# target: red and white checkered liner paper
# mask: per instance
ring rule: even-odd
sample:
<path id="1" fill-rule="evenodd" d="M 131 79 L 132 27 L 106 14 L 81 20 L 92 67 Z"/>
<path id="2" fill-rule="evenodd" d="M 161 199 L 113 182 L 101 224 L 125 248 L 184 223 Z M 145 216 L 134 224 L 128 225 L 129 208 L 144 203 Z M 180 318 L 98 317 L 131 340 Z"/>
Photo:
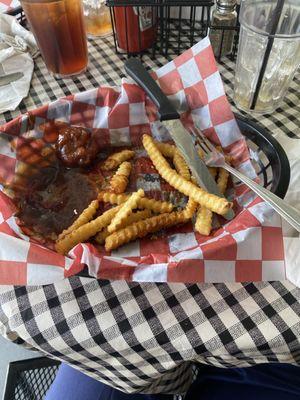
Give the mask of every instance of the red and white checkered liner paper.
<path id="1" fill-rule="evenodd" d="M 20 230 L 15 221 L 12 202 L 0 191 L 0 284 L 30 285 L 51 283 L 77 273 L 87 265 L 91 276 L 107 279 L 160 282 L 213 282 L 279 280 L 285 279 L 285 268 L 281 220 L 266 204 L 256 197 L 249 200 L 249 194 L 243 185 L 235 188 L 238 212 L 235 218 L 214 232 L 212 236 L 206 238 L 195 232 L 190 224 L 168 230 L 167 235 L 154 240 L 144 239 L 126 245 L 110 254 L 99 251 L 89 243 L 76 245 L 66 258 L 29 240 Z M 173 102 L 181 113 L 184 124 L 188 127 L 196 123 L 210 139 L 219 144 L 233 156 L 234 165 L 250 176 L 256 176 L 249 159 L 246 144 L 239 130 L 225 95 L 223 86 L 208 38 L 207 37 L 153 74 L 163 90 Z M 57 119 L 92 128 L 103 146 L 140 146 L 142 134 L 150 130 L 155 138 L 162 141 L 170 140 L 169 134 L 157 120 L 155 107 L 140 88 L 128 80 L 123 80 L 121 88 L 102 87 L 62 99 L 31 112 L 36 118 L 34 131 L 37 138 L 42 136 L 37 126 L 46 119 Z M 13 178 L 17 162 L 16 155 L 8 145 L 7 139 L 12 136 L 26 136 L 28 115 L 24 115 L 3 126 L 0 138 L 0 169 L 2 177 L 8 181 Z M 164 183 L 161 179 L 153 177 L 153 186 L 147 188 L 159 193 Z M 144 171 L 138 177 L 137 186 L 143 186 L 142 178 Z M 145 157 L 146 153 L 140 152 L 140 157 Z"/>
<path id="2" fill-rule="evenodd" d="M 20 6 L 20 4 L 19 0 L 1 0 L 0 3 L 0 12 L 5 12 L 9 10 L 13 9 L 19 6 Z"/>

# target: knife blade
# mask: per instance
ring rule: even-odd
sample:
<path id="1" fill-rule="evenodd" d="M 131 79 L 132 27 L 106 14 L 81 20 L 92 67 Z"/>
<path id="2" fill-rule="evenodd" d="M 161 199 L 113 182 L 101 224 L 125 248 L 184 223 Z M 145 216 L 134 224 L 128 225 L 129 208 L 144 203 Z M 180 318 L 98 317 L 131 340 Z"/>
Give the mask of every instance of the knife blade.
<path id="1" fill-rule="evenodd" d="M 220 191 L 215 181 L 211 177 L 211 175 L 208 170 L 205 163 L 202 161 L 197 152 L 193 140 L 187 140 L 187 134 L 186 130 L 182 124 L 180 120 L 168 120 L 164 122 L 164 126 L 167 128 L 175 143 L 181 152 L 191 171 L 200 186 L 204 188 L 211 193 L 216 195 L 221 196 Z"/>
<path id="2" fill-rule="evenodd" d="M 182 154 L 198 184 L 207 191 L 220 197 L 224 197 L 210 173 L 205 163 L 200 158 L 196 149 L 192 136 L 184 127 L 180 120 L 180 116 L 167 97 L 163 92 L 144 67 L 140 60 L 135 58 L 129 58 L 125 64 L 125 69 L 129 76 L 134 79 L 135 82 L 139 84 L 149 96 L 158 108 L 161 121 L 168 130 L 177 147 L 178 147 Z M 233 218 L 234 214 L 233 210 L 230 210 L 224 217 L 229 220 Z"/>
<path id="3" fill-rule="evenodd" d="M 17 72 L 9 74 L 1 76 L 0 77 L 0 87 L 3 86 L 8 85 L 8 84 L 16 81 L 23 77 L 25 75 L 21 72 Z"/>

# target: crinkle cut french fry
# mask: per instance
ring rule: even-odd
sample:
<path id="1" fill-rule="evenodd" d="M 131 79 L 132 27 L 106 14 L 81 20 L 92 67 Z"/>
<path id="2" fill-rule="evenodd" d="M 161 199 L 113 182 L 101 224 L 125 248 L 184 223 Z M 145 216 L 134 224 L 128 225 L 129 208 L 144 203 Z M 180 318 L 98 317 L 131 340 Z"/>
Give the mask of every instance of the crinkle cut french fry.
<path id="1" fill-rule="evenodd" d="M 217 168 L 215 167 L 208 167 L 208 169 L 210 172 L 213 178 L 216 178 L 217 172 Z M 204 152 L 202 148 L 198 148 L 198 154 L 199 156 L 203 161 L 204 157 Z"/>
<path id="2" fill-rule="evenodd" d="M 217 145 L 219 146 L 216 146 L 216 148 L 220 153 L 224 154 L 225 158 L 225 161 L 229 164 L 231 164 L 232 160 L 232 156 L 224 153 L 224 152 L 221 146 Z"/>
<path id="3" fill-rule="evenodd" d="M 173 145 L 172 144 L 155 141 L 155 143 L 157 146 L 159 150 L 165 157 L 172 158 L 174 157 L 176 151 L 176 147 Z"/>
<path id="4" fill-rule="evenodd" d="M 195 227 L 196 231 L 203 235 L 209 236 L 208 235 L 210 234 L 212 227 L 212 221 L 213 215 L 212 211 L 206 208 L 207 207 L 201 207 L 201 205 L 198 209 L 197 214 L 195 225 Z"/>
<path id="5" fill-rule="evenodd" d="M 110 234 L 108 231 L 107 227 L 102 230 L 103 231 L 98 232 L 94 239 L 95 239 L 96 242 L 101 245 L 104 244 L 105 240 Z"/>
<path id="6" fill-rule="evenodd" d="M 130 225 L 125 228 L 115 232 L 106 238 L 105 244 L 105 248 L 108 252 L 138 238 L 145 237 L 147 234 L 152 233 L 164 228 L 170 227 L 170 226 L 185 222 L 186 220 L 184 213 L 180 212 L 172 212 L 158 215 L 135 223 Z"/>
<path id="7" fill-rule="evenodd" d="M 123 150 L 121 151 L 113 154 L 106 159 L 102 165 L 102 169 L 107 171 L 115 169 L 123 162 L 128 160 L 134 157 L 134 151 L 130 150 Z"/>
<path id="8" fill-rule="evenodd" d="M 219 171 L 219 173 L 217 181 L 217 185 L 221 193 L 224 194 L 226 190 L 228 182 L 229 176 L 229 172 L 224 169 L 225 168 L 220 168 Z"/>
<path id="9" fill-rule="evenodd" d="M 122 163 L 121 164 L 116 172 L 111 179 L 110 184 L 111 189 L 116 193 L 120 194 L 124 192 L 125 191 L 128 184 L 129 177 L 131 170 L 131 163 L 127 161 L 126 161 Z"/>
<path id="10" fill-rule="evenodd" d="M 209 235 L 211 231 L 212 227 L 212 223 L 213 213 L 212 211 L 203 206 L 198 206 L 196 217 L 195 226 L 195 230 L 203 235 Z M 209 166 L 209 171 L 214 178 L 217 172 L 217 168 L 214 167 L 210 168 Z M 194 177 L 192 177 L 192 182 L 196 184 L 196 181 Z"/>
<path id="11" fill-rule="evenodd" d="M 199 205 L 198 203 L 194 201 L 191 197 L 189 197 L 185 208 L 183 211 L 188 219 L 192 219 L 193 216 L 197 209 Z M 196 185 L 196 181 L 194 177 L 192 175 L 190 178 L 192 182 Z"/>
<path id="12" fill-rule="evenodd" d="M 204 152 L 202 148 L 200 146 L 198 149 L 198 154 L 201 160 L 202 159 L 203 161 L 204 157 Z"/>
<path id="13" fill-rule="evenodd" d="M 191 177 L 190 174 L 190 172 L 185 160 L 177 148 L 176 151 L 174 155 L 173 161 L 175 168 L 179 175 L 180 175 L 184 178 L 189 181 Z"/>
<path id="14" fill-rule="evenodd" d="M 110 234 L 107 229 L 107 227 L 102 230 L 103 231 L 98 232 L 94 239 L 95 239 L 96 242 L 101 245 L 104 244 L 105 240 Z"/>
<path id="15" fill-rule="evenodd" d="M 123 228 L 134 223 L 138 221 L 143 220 L 152 216 L 152 214 L 151 210 L 146 209 L 144 210 L 143 210 L 135 212 L 128 216 L 128 218 L 121 224 L 120 228 Z"/>
<path id="16" fill-rule="evenodd" d="M 231 208 L 232 204 L 225 199 L 209 193 L 193 184 L 192 182 L 188 181 L 182 177 L 172 169 L 154 144 L 153 139 L 148 135 L 143 135 L 143 144 L 147 152 L 155 167 L 160 174 L 169 184 L 182 193 L 190 197 L 195 201 L 202 205 L 223 216 Z"/>
<path id="17" fill-rule="evenodd" d="M 133 193 L 121 206 L 120 210 L 117 213 L 113 218 L 109 226 L 108 227 L 108 232 L 112 233 L 119 229 L 121 225 L 131 213 L 138 205 L 138 200 L 144 196 L 144 191 L 141 189 L 137 190 L 139 191 Z"/>
<path id="18" fill-rule="evenodd" d="M 216 178 L 217 174 L 218 171 L 216 167 L 208 167 L 208 169 L 210 173 L 214 179 Z"/>
<path id="19" fill-rule="evenodd" d="M 175 167 L 178 173 L 185 178 L 185 179 L 190 180 L 190 174 L 189 169 L 184 159 L 179 150 L 175 146 L 168 143 L 165 143 L 154 141 L 155 144 L 159 150 L 163 155 L 164 156 L 168 158 L 172 158 Z"/>
<path id="20" fill-rule="evenodd" d="M 196 211 L 197 207 L 198 207 L 198 203 L 196 202 L 191 198 L 189 198 L 186 206 L 184 210 L 183 211 L 187 219 L 191 219 Z"/>
<path id="21" fill-rule="evenodd" d="M 150 199 L 145 197 L 139 199 L 138 204 L 138 208 L 147 209 L 151 210 L 156 213 L 165 213 L 170 212 L 174 209 L 172 203 L 163 201 L 159 201 L 154 199 Z M 98 196 L 98 200 L 112 204 L 117 204 L 119 205 L 123 203 L 128 199 L 130 195 L 126 194 L 120 194 L 118 195 L 114 193 L 106 192 L 100 192 Z"/>
<path id="22" fill-rule="evenodd" d="M 193 216 L 196 211 L 196 210 L 199 205 L 198 203 L 194 201 L 191 197 L 189 197 L 185 208 L 183 211 L 188 219 L 192 219 Z M 190 176 L 191 181 L 195 184 L 196 184 L 196 181 L 194 177 L 192 176 Z"/>
<path id="23" fill-rule="evenodd" d="M 121 229 L 138 221 L 151 217 L 151 210 L 146 209 L 131 214 L 128 217 L 121 225 L 118 229 Z M 108 228 L 104 228 L 104 230 L 98 233 L 95 237 L 96 242 L 99 244 L 103 244 L 105 242 L 106 236 L 107 238 L 110 234 L 107 229 Z"/>
<path id="24" fill-rule="evenodd" d="M 83 211 L 70 227 L 66 229 L 58 236 L 58 240 L 60 240 L 67 235 L 78 228 L 79 227 L 85 224 L 90 221 L 93 217 L 97 210 L 99 205 L 99 200 L 95 200 L 91 202 L 87 208 L 83 210 Z"/>
<path id="25" fill-rule="evenodd" d="M 111 220 L 121 207 L 122 206 L 117 206 L 117 207 L 110 209 L 105 212 L 100 216 L 93 220 L 81 226 L 62 239 L 57 241 L 55 245 L 56 251 L 61 254 L 67 254 L 73 247 L 79 243 L 87 241 L 90 237 L 94 236 L 97 232 L 101 230 L 109 224 Z"/>
<path id="26" fill-rule="evenodd" d="M 126 201 L 131 196 L 128 194 L 117 194 L 109 192 L 105 192 L 103 191 L 98 193 L 98 200 L 101 201 L 106 202 L 104 203 L 116 204 L 120 205 Z"/>

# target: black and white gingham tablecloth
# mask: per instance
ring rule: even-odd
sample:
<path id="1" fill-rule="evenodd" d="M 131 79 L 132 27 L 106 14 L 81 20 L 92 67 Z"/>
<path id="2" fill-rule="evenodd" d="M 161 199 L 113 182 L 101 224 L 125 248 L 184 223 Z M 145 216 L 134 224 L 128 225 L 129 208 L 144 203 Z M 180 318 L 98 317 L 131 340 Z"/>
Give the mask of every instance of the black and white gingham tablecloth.
<path id="1" fill-rule="evenodd" d="M 12 341 L 29 348 L 34 348 L 69 363 L 89 375 L 110 385 L 127 392 L 161 393 L 183 393 L 189 385 L 192 377 L 192 362 L 199 362 L 222 367 L 249 366 L 258 363 L 273 362 L 300 363 L 300 290 L 287 281 L 276 282 L 185 285 L 181 284 L 128 283 L 123 281 L 102 281 L 81 277 L 73 277 L 52 285 L 31 287 L 0 286 L 0 333 Z M 41 58 L 37 59 L 29 95 L 16 111 L 0 115 L 1 123 L 29 110 L 60 97 L 102 85 L 117 85 L 124 74 L 123 63 L 125 57 L 115 55 L 110 39 L 90 41 L 90 63 L 87 73 L 73 79 L 56 80 L 49 75 Z M 281 108 L 270 116 L 259 117 L 259 123 L 277 136 L 300 137 L 300 103 L 299 94 L 300 74 L 298 73 Z M 231 98 L 234 72 L 234 64 L 227 59 L 219 65 L 227 92 Z M 154 61 L 144 55 L 144 62 L 153 69 L 163 65 L 167 59 L 161 56 Z"/>

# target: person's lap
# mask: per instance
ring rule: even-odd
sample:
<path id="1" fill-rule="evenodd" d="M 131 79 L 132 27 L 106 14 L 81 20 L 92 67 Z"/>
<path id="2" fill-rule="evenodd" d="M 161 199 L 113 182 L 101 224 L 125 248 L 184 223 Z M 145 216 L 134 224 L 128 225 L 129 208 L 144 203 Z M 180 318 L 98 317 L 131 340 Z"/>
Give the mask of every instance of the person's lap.
<path id="1" fill-rule="evenodd" d="M 186 400 L 199 400 L 201 393 L 201 400 L 254 400 L 300 400 L 300 367 L 286 364 L 262 364 L 247 368 L 231 368 L 226 369 L 200 365 L 197 379 L 187 393 Z"/>
<path id="2" fill-rule="evenodd" d="M 202 365 L 199 365 L 199 371 L 197 379 L 193 384 L 186 395 L 185 400 L 241 400 L 254 400 L 274 400 L 278 399 L 283 400 L 295 400 L 300 399 L 300 367 L 284 364 L 263 364 L 252 367 L 225 369 Z M 158 395 L 126 394 L 100 382 L 95 380 L 63 363 L 60 369 L 55 380 L 48 392 L 45 400 L 118 400 L 172 400 L 174 396 L 168 395 Z"/>
<path id="3" fill-rule="evenodd" d="M 117 390 L 94 379 L 71 367 L 63 363 L 60 367 L 56 377 L 47 394 L 45 400 L 172 400 L 174 396 L 162 395 L 127 394 Z"/>

